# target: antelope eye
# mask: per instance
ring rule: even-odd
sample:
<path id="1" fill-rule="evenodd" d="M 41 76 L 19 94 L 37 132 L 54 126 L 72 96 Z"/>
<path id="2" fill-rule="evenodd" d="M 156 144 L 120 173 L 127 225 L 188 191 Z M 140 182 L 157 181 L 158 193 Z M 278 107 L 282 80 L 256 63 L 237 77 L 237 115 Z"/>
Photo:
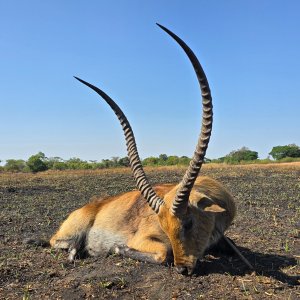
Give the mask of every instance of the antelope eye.
<path id="1" fill-rule="evenodd" d="M 189 220 L 183 224 L 184 231 L 185 230 L 190 230 L 192 228 L 193 224 L 192 220 Z"/>

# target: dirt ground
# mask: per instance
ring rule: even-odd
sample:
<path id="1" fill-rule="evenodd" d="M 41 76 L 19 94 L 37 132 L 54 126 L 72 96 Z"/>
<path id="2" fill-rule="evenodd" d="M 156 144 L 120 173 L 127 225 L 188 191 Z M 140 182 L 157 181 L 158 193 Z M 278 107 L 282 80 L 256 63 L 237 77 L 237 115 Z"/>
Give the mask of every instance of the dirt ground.
<path id="1" fill-rule="evenodd" d="M 185 299 L 300 299 L 300 245 L 299 241 L 300 213 L 300 164 L 285 164 L 287 165 L 219 166 L 205 165 L 202 174 L 208 175 L 222 182 L 232 193 L 236 199 L 238 212 L 236 219 L 227 234 L 237 245 L 240 250 L 255 268 L 255 272 L 249 270 L 245 264 L 236 256 L 231 257 L 209 253 L 200 261 L 195 275 L 190 277 L 177 274 L 173 267 L 153 265 L 115 256 L 77 260 L 72 264 L 67 262 L 67 253 L 46 248 L 29 246 L 22 243 L 24 238 L 36 236 L 48 239 L 71 211 L 88 202 L 93 195 L 113 195 L 134 189 L 134 183 L 129 170 L 64 172 L 49 172 L 34 174 L 0 174 L 0 299 Z M 183 172 L 183 168 L 161 168 L 159 169 L 145 169 L 152 184 L 180 181 Z"/>

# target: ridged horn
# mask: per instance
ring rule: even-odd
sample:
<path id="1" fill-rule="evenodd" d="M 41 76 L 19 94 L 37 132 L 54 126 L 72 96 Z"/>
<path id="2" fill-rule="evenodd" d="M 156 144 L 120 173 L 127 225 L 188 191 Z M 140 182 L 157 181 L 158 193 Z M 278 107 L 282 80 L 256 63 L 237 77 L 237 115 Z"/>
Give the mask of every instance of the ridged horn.
<path id="1" fill-rule="evenodd" d="M 177 216 L 184 215 L 186 212 L 188 204 L 190 192 L 198 175 L 204 160 L 205 154 L 207 149 L 211 134 L 213 117 L 211 93 L 207 79 L 202 67 L 197 58 L 190 48 L 176 35 L 162 25 L 156 24 L 167 33 L 180 45 L 187 55 L 192 64 L 198 80 L 201 90 L 203 110 L 202 115 L 202 122 L 201 131 L 195 151 L 193 157 L 185 174 L 180 184 L 171 208 L 172 213 Z"/>
<path id="2" fill-rule="evenodd" d="M 158 214 L 160 206 L 164 204 L 163 200 L 157 196 L 155 192 L 149 183 L 144 171 L 139 157 L 135 140 L 133 132 L 129 122 L 123 112 L 117 104 L 105 93 L 101 90 L 95 86 L 79 78 L 74 76 L 78 80 L 82 83 L 89 87 L 102 97 L 106 102 L 112 109 L 118 118 L 123 129 L 126 141 L 128 155 L 130 162 L 131 169 L 136 183 L 139 190 L 148 203 L 151 208 Z"/>

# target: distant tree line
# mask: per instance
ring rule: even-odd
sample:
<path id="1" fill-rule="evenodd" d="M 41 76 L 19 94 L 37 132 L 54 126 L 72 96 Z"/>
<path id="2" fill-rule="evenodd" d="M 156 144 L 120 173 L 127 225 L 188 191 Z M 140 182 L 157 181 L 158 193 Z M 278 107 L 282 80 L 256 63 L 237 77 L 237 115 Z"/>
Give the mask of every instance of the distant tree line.
<path id="1" fill-rule="evenodd" d="M 91 169 L 89 170 L 122 167 L 129 167 L 129 158 L 125 157 L 121 158 L 117 157 L 113 157 L 110 159 L 103 159 L 101 162 L 92 160 L 88 161 L 82 160 L 79 158 L 72 158 L 65 160 L 59 157 L 46 157 L 42 151 L 32 156 L 31 155 L 27 161 L 19 159 L 8 159 L 4 165 L 5 166 L 0 166 L 0 171 L 19 172 L 32 172 L 34 173 L 49 170 L 74 170 Z M 258 157 L 258 152 L 253 151 L 246 147 L 242 147 L 241 149 L 235 150 L 223 157 L 216 159 L 211 159 L 205 158 L 205 163 L 223 163 L 230 164 L 253 163 L 266 163 L 273 162 L 270 158 L 259 160 Z M 285 146 L 274 146 L 269 154 L 275 162 L 281 162 L 300 161 L 300 147 L 294 144 L 290 144 Z M 142 164 L 145 166 L 187 166 L 191 158 L 184 156 L 179 157 L 175 155 L 171 156 L 165 154 L 161 154 L 157 157 L 149 157 L 142 160 Z"/>
<path id="2" fill-rule="evenodd" d="M 210 162 L 219 163 L 237 164 L 242 163 L 252 162 L 265 163 L 272 162 L 271 158 L 263 159 L 258 159 L 258 152 L 253 151 L 246 147 L 242 147 L 241 149 L 235 150 L 231 152 L 227 155 L 223 157 L 216 159 L 210 160 Z M 277 146 L 273 147 L 269 155 L 272 156 L 273 160 L 277 162 L 285 162 L 300 161 L 300 147 L 295 144 L 290 144 L 285 146 Z"/>
<path id="3" fill-rule="evenodd" d="M 49 170 L 78 170 L 99 169 L 121 167 L 129 167 L 129 161 L 128 157 L 121 158 L 117 157 L 113 157 L 110 159 L 104 159 L 100 162 L 91 160 L 89 161 L 82 160 L 79 158 L 72 158 L 65 160 L 59 157 L 46 157 L 42 151 L 32 156 L 31 155 L 27 161 L 23 160 L 10 159 L 6 160 L 6 164 L 0 168 L 5 171 L 20 172 L 32 172 L 34 173 Z"/>
<path id="4" fill-rule="evenodd" d="M 163 166 L 182 165 L 188 165 L 190 161 L 190 158 L 186 156 L 183 156 L 179 157 L 174 155 L 172 156 L 168 156 L 165 154 L 160 154 L 159 157 L 151 157 L 145 158 L 142 162 L 143 165 L 146 166 Z"/>

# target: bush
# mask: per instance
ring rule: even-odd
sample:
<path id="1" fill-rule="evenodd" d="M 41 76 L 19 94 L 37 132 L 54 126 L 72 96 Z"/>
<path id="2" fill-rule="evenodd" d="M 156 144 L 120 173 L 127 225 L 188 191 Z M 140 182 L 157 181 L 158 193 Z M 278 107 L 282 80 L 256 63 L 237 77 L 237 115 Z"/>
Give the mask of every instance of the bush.
<path id="1" fill-rule="evenodd" d="M 79 158 L 73 157 L 75 158 L 70 158 L 70 159 L 64 162 L 66 166 L 66 169 L 76 170 L 85 169 L 91 169 L 92 167 L 93 166 L 86 161 L 82 160 Z"/>
<path id="2" fill-rule="evenodd" d="M 156 157 L 147 157 L 149 158 L 145 158 L 142 162 L 143 165 L 146 166 L 154 166 L 158 164 L 159 159 Z"/>
<path id="3" fill-rule="evenodd" d="M 181 156 L 179 159 L 179 164 L 182 165 L 187 165 L 185 166 L 189 165 L 189 164 L 191 160 L 192 159 L 186 156 Z"/>
<path id="4" fill-rule="evenodd" d="M 279 160 L 275 161 L 277 162 L 284 163 L 294 162 L 298 162 L 300 161 L 300 157 L 298 158 L 288 157 L 284 157 L 286 158 L 283 158 Z"/>
<path id="5" fill-rule="evenodd" d="M 158 158 L 159 160 L 158 164 L 159 163 L 161 165 L 165 165 L 168 159 L 168 156 L 165 154 L 160 154 Z"/>
<path id="6" fill-rule="evenodd" d="M 128 157 L 126 156 L 127 157 L 120 158 L 118 161 L 118 165 L 120 166 L 129 167 L 130 165 L 130 161 Z"/>
<path id="7" fill-rule="evenodd" d="M 179 157 L 177 156 L 170 156 L 167 158 L 166 165 L 178 165 L 179 163 Z"/>
<path id="8" fill-rule="evenodd" d="M 264 158 L 266 159 L 261 159 L 257 160 L 257 163 L 262 164 L 269 164 L 273 162 L 270 158 Z"/>
<path id="9" fill-rule="evenodd" d="M 229 154 L 225 156 L 224 161 L 225 163 L 229 163 L 233 164 L 242 162 L 243 161 L 253 161 L 258 159 L 258 152 L 249 150 L 248 148 L 244 147 L 241 148 L 241 149 L 230 152 Z"/>
<path id="10" fill-rule="evenodd" d="M 8 159 L 7 161 L 6 159 L 6 164 L 4 165 L 3 170 L 11 172 L 20 172 L 25 171 L 26 167 L 26 164 L 24 160 L 18 159 L 20 160 L 12 159 Z"/>
<path id="11" fill-rule="evenodd" d="M 112 161 L 108 159 L 102 159 L 101 163 L 103 166 L 103 168 L 109 168 L 113 167 L 113 161 Z"/>
<path id="12" fill-rule="evenodd" d="M 64 160 L 62 158 L 58 157 L 51 157 L 49 158 L 44 158 L 44 160 L 46 164 L 48 169 L 59 169 L 56 166 L 57 164 L 60 165 L 64 164 Z"/>
<path id="13" fill-rule="evenodd" d="M 67 168 L 67 166 L 65 162 L 61 162 L 57 161 L 58 162 L 54 162 L 51 168 L 51 169 L 56 170 L 66 170 Z"/>
<path id="14" fill-rule="evenodd" d="M 31 156 L 26 163 L 30 171 L 34 172 L 34 173 L 47 170 L 48 168 L 46 160 L 47 160 L 44 153 L 40 152 L 38 154 L 34 155 Z"/>
<path id="15" fill-rule="evenodd" d="M 291 145 L 281 146 L 277 146 L 273 147 L 271 152 L 269 154 L 276 160 L 280 160 L 287 157 L 296 158 L 300 157 L 300 147 L 294 144 L 289 144 Z"/>

